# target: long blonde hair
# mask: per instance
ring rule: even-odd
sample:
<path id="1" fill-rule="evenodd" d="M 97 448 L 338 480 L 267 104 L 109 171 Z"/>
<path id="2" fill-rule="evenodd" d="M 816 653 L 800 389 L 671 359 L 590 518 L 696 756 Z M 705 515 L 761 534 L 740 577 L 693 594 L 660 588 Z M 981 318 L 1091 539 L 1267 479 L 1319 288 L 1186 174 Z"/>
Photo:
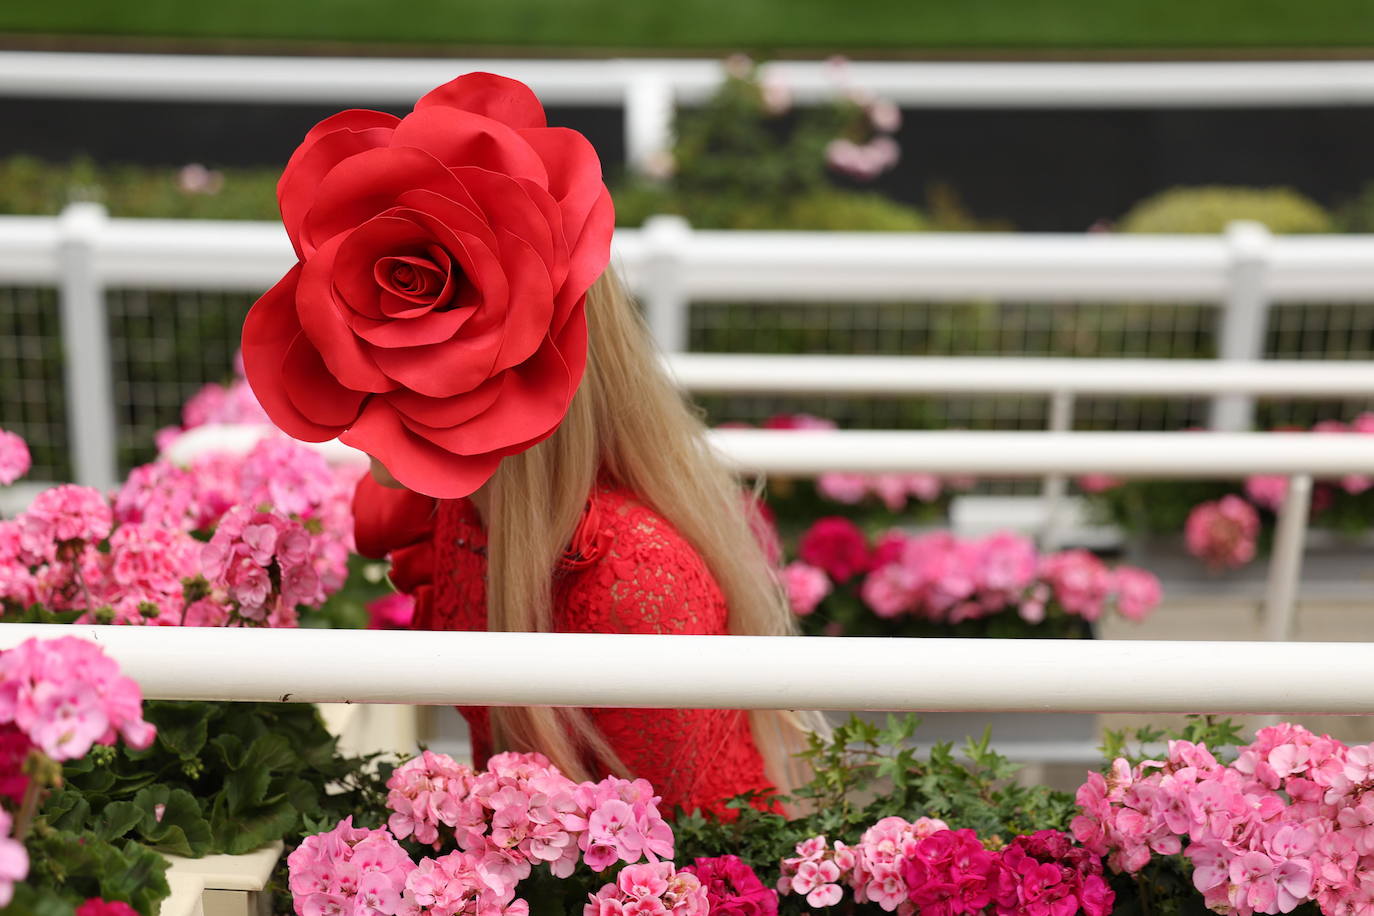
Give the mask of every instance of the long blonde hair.
<path id="1" fill-rule="evenodd" d="M 737 635 L 793 635 L 793 616 L 747 517 L 741 482 L 711 453 L 701 420 L 666 373 L 639 312 L 610 270 L 589 291 L 586 307 L 590 342 L 586 373 L 563 424 L 546 442 L 503 460 L 492 481 L 488 513 L 488 627 L 492 630 L 523 632 L 552 630 L 552 572 L 570 540 L 599 474 L 604 472 L 668 521 L 698 552 L 728 601 L 728 632 Z M 492 737 L 497 748 L 541 751 L 573 779 L 596 778 L 587 771 L 589 758 L 631 776 L 584 711 L 543 707 L 492 708 Z M 751 712 L 754 736 L 773 784 L 786 793 L 803 777 L 793 755 L 804 743 L 805 732 L 821 725 L 820 716 L 782 711 Z"/>

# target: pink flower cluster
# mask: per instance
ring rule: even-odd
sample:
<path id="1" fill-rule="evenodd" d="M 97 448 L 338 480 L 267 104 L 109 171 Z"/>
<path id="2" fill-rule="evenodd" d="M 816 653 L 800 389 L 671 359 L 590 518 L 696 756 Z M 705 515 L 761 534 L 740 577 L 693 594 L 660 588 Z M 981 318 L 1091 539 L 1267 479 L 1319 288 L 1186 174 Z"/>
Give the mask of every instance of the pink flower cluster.
<path id="1" fill-rule="evenodd" d="M 573 783 L 540 755 L 507 753 L 493 757 L 480 774 L 443 755 L 427 751 L 396 769 L 388 781 L 388 806 L 392 812 L 385 835 L 390 843 L 409 837 L 438 850 L 451 840 L 460 850 L 443 857 L 386 869 L 388 909 L 360 910 L 358 884 L 331 882 L 342 856 L 351 855 L 329 836 L 350 837 L 346 823 L 299 849 L 288 859 L 297 914 L 357 912 L 395 914 L 475 914 L 524 913 L 525 903 L 514 897 L 517 885 L 542 863 L 557 877 L 567 878 L 580 863 L 599 873 L 614 864 L 659 863 L 673 855 L 673 834 L 656 807 L 659 800 L 647 782 L 609 777 L 599 782 Z M 629 905 L 607 893 L 602 912 L 617 912 L 615 904 Z M 681 882 L 675 883 L 669 864 L 666 882 L 681 891 Z M 643 907 L 626 912 L 657 912 Z M 384 878 L 370 879 L 380 888 Z"/>
<path id="2" fill-rule="evenodd" d="M 288 857 L 290 887 L 297 916 L 504 916 L 528 916 L 528 904 L 496 889 L 482 879 L 474 856 L 458 851 L 436 859 L 426 858 L 418 866 L 388 830 L 355 828 L 348 817 L 328 833 L 307 837 Z"/>
<path id="3" fill-rule="evenodd" d="M 1237 568 L 1246 564 L 1255 557 L 1261 519 L 1254 507 L 1239 496 L 1228 494 L 1220 499 L 1199 504 L 1190 513 L 1185 525 L 1185 540 L 1189 553 L 1205 561 L 1213 569 Z"/>
<path id="4" fill-rule="evenodd" d="M 27 509 L 12 521 L 0 521 L 0 605 L 24 607 L 37 603 L 53 611 L 83 611 L 80 622 L 213 626 L 244 622 L 277 626 L 295 626 L 297 605 L 317 605 L 344 584 L 353 550 L 351 500 L 356 473 L 333 471 L 317 452 L 282 438 L 261 441 L 247 456 L 207 455 L 186 468 L 159 461 L 135 469 L 111 502 L 94 489 L 66 484 L 40 492 Z M 191 533 L 211 534 L 210 545 L 202 545 Z"/>
<path id="5" fill-rule="evenodd" d="M 854 505 L 874 496 L 891 512 L 900 512 L 913 500 L 920 503 L 931 503 L 939 499 L 945 488 L 945 482 L 939 476 L 928 474 L 864 474 L 840 472 L 821 474 L 816 483 L 817 492 L 824 498 L 841 504 Z"/>
<path id="6" fill-rule="evenodd" d="M 1253 913 L 1287 913 L 1304 902 L 1315 901 L 1326 916 L 1374 913 L 1374 745 L 1351 747 L 1327 736 L 1318 736 L 1297 725 L 1283 724 L 1261 730 L 1231 765 L 1220 764 L 1205 746 L 1179 741 L 1170 742 L 1166 760 L 1144 762 L 1133 768 L 1124 760 L 1116 760 L 1109 775 L 1094 774 L 1078 791 L 1080 814 L 1073 822 L 1073 833 L 1088 850 L 1107 857 L 1111 867 L 1118 872 L 1136 873 L 1156 855 L 1184 854 L 1193 864 L 1193 883 L 1211 909 L 1246 916 Z"/>
<path id="7" fill-rule="evenodd" d="M 10 485 L 27 473 L 31 465 L 31 458 L 26 442 L 18 434 L 0 429 L 0 486 Z"/>
<path id="8" fill-rule="evenodd" d="M 811 908 L 832 907 L 842 900 L 844 884 L 852 889 L 857 903 L 872 902 L 883 910 L 907 916 L 951 916 L 989 912 L 1001 916 L 1108 916 L 1115 900 L 1103 876 L 1101 859 L 1057 831 L 1048 830 L 1016 838 L 1001 851 L 988 850 L 971 829 L 952 830 L 942 821 L 923 817 L 913 823 L 899 817 L 886 817 L 867 830 L 858 845 L 849 847 L 837 841 L 832 847 L 822 835 L 797 844 L 797 857 L 782 860 L 781 893 L 804 893 Z"/>
<path id="9" fill-rule="evenodd" d="M 961 539 L 946 531 L 912 536 L 897 530 L 887 532 L 871 550 L 862 531 L 850 521 L 832 518 L 819 520 L 801 539 L 799 550 L 805 568 L 792 570 L 784 578 L 796 611 L 809 613 L 827 593 L 814 579 L 811 568 L 822 570 L 839 584 L 859 572 L 868 572 L 859 589 L 861 599 L 878 617 L 895 618 L 906 614 L 947 625 L 987 617 L 1015 608 L 1027 623 L 1042 622 L 1052 604 L 1067 614 L 1094 622 L 1111 607 L 1132 621 L 1145 618 L 1162 599 L 1158 579 L 1144 570 L 1120 565 L 1113 571 L 1089 551 L 1073 550 L 1041 556 L 1028 539 L 1005 531 L 978 539 Z"/>
<path id="10" fill-rule="evenodd" d="M 764 885 L 750 866 L 735 855 L 722 855 L 713 857 L 700 857 L 680 871 L 695 874 L 705 889 L 710 915 L 715 916 L 778 916 L 778 892 Z"/>
<path id="11" fill-rule="evenodd" d="M 697 876 L 689 870 L 676 871 L 671 861 L 626 866 L 619 874 L 616 881 L 605 885 L 591 897 L 583 910 L 583 916 L 704 916 L 712 911 L 706 890 Z"/>
<path id="12" fill-rule="evenodd" d="M 209 543 L 202 549 L 201 562 L 204 574 L 213 592 L 222 595 L 227 608 L 245 620 L 277 627 L 297 625 L 296 607 L 321 605 L 328 595 L 318 572 L 318 560 L 314 553 L 315 541 L 301 522 L 278 511 L 254 511 L 245 504 L 230 510 L 220 521 Z"/>
<path id="13" fill-rule="evenodd" d="M 134 681 L 121 675 L 118 665 L 95 644 L 71 636 L 52 640 L 30 639 L 0 654 L 0 725 L 13 723 L 32 744 L 53 760 L 62 761 L 83 757 L 94 743 L 113 744 L 120 735 L 130 746 L 140 749 L 150 746 L 155 736 L 155 728 L 141 718 L 141 691 Z"/>

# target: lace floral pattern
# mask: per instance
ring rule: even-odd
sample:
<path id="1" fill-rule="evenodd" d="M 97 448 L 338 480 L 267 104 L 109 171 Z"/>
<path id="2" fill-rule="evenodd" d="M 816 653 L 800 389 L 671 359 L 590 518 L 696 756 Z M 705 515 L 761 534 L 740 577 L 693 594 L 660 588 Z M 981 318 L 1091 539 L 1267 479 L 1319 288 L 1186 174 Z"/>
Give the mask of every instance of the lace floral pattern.
<path id="1" fill-rule="evenodd" d="M 596 532 L 579 531 L 579 539 L 595 538 L 596 554 L 562 566 L 555 586 L 554 626 L 560 632 L 720 635 L 727 633 L 727 603 L 696 551 L 661 517 L 624 490 L 602 485 L 593 496 L 586 519 Z M 702 808 L 724 814 L 720 801 L 741 792 L 767 789 L 762 759 L 754 743 L 747 713 L 733 710 L 591 709 L 590 716 L 633 775 L 648 779 L 663 796 L 663 810 Z M 485 630 L 486 537 L 473 508 L 466 499 L 440 503 L 435 527 L 433 596 L 415 627 L 442 630 Z M 459 708 L 469 723 L 479 767 L 491 753 L 489 716 L 486 708 Z"/>

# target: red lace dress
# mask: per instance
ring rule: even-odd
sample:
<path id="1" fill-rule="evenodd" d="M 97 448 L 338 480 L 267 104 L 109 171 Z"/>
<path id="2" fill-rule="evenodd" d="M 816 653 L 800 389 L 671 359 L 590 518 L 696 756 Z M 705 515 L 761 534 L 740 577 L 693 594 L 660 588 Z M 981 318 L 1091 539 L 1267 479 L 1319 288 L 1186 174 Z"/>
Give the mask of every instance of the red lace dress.
<path id="1" fill-rule="evenodd" d="M 720 635 L 727 633 L 726 601 L 701 558 L 670 524 L 624 489 L 605 484 L 595 490 L 573 540 L 554 577 L 554 630 L 564 632 Z M 468 500 L 438 501 L 406 491 L 386 490 L 365 477 L 354 508 L 359 551 L 370 556 L 391 555 L 395 586 L 416 597 L 415 630 L 486 630 L 486 533 Z M 720 802 L 743 792 L 769 789 L 761 757 L 753 740 L 747 712 L 728 710 L 593 709 L 588 713 L 631 773 L 649 780 L 663 799 L 662 810 L 702 808 L 729 817 Z M 491 752 L 488 709 L 459 707 L 469 725 L 477 765 L 482 766 Z"/>

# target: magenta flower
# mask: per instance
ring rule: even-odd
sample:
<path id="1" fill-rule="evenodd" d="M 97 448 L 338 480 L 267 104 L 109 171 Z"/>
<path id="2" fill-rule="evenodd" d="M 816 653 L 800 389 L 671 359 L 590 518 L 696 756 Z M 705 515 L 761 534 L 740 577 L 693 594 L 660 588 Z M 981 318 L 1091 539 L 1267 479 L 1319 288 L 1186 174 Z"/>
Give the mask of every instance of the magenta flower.
<path id="1" fill-rule="evenodd" d="M 765 886 L 747 863 L 732 854 L 708 858 L 700 857 L 683 869 L 696 875 L 705 889 L 710 913 L 716 916 L 778 916 L 778 895 L 776 891 Z"/>
<path id="2" fill-rule="evenodd" d="M 825 571 L 835 582 L 844 583 L 857 574 L 867 572 L 870 567 L 871 557 L 867 539 L 859 527 L 846 518 L 836 516 L 819 519 L 801 538 L 799 544 L 799 555 L 801 560 Z"/>

